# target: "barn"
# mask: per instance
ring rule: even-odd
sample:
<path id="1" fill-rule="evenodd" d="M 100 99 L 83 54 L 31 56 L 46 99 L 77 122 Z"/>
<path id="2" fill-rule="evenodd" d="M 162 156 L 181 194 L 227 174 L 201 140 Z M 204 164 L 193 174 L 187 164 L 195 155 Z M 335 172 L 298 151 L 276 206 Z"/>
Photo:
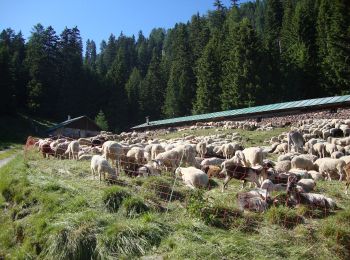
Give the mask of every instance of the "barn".
<path id="1" fill-rule="evenodd" d="M 94 136 L 100 133 L 101 129 L 93 120 L 88 117 L 86 115 L 74 118 L 67 117 L 69 118 L 67 120 L 56 125 L 47 130 L 47 133 L 51 136 L 64 136 L 74 138 L 87 137 Z"/>

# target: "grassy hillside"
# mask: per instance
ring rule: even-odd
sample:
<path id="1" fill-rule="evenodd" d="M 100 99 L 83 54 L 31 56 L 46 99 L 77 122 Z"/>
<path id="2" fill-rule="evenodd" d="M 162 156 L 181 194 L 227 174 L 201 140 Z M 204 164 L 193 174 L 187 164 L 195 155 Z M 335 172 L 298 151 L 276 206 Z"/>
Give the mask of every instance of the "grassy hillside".
<path id="1" fill-rule="evenodd" d="M 115 185 L 108 185 L 92 179 L 89 168 L 89 162 L 64 161 L 43 159 L 35 150 L 28 153 L 25 162 L 22 154 L 0 170 L 0 258 L 28 259 L 33 258 L 44 259 L 130 259 L 142 256 L 162 256 L 166 259 L 299 259 L 350 259 L 350 198 L 343 193 L 344 184 L 336 182 L 318 182 L 316 192 L 325 194 L 335 199 L 342 210 L 328 213 L 323 211 L 301 207 L 296 209 L 284 207 L 284 203 L 271 207 L 265 214 L 253 213 L 242 213 L 237 209 L 236 194 L 239 190 L 240 182 L 232 181 L 224 194 L 220 190 L 221 180 L 211 181 L 211 190 L 189 191 L 178 179 L 175 183 L 172 202 L 168 203 L 174 180 L 170 174 L 154 178 L 130 178 L 123 175 Z"/>

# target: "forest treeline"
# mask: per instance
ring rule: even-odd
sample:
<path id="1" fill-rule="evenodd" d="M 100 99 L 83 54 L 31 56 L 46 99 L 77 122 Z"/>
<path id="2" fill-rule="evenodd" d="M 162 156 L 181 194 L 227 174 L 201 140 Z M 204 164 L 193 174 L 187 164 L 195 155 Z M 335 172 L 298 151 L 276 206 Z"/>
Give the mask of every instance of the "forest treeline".
<path id="1" fill-rule="evenodd" d="M 0 100 L 0 110 L 1 114 L 21 112 L 58 121 L 66 120 L 67 115 L 76 116 L 85 114 L 93 118 L 102 110 L 105 115 L 111 130 L 121 130 L 145 121 L 145 116 L 150 116 L 151 120 L 231 109 L 277 102 L 350 93 L 350 6 L 346 0 L 263 0 L 239 4 L 233 0 L 231 6 L 224 6 L 220 0 L 215 0 L 213 9 L 204 15 L 195 14 L 188 23 L 178 23 L 171 29 L 154 28 L 148 37 L 140 31 L 137 37 L 121 34 L 117 37 L 111 33 L 107 41 L 102 41 L 98 48 L 92 39 L 87 40 L 84 54 L 79 28 L 66 28 L 58 35 L 51 26 L 35 25 L 27 42 L 20 32 L 16 33 L 10 28 L 3 30 L 0 36 Z"/>

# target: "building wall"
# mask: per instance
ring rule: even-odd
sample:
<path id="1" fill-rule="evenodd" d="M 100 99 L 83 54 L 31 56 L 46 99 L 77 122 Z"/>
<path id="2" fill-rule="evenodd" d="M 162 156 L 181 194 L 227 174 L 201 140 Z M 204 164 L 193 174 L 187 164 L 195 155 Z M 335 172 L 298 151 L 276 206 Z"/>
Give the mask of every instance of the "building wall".
<path id="1" fill-rule="evenodd" d="M 67 128 L 64 127 L 62 128 L 57 129 L 49 134 L 55 136 L 60 135 L 73 138 L 88 137 L 95 136 L 99 134 L 101 132 L 97 131 L 93 131 L 81 129 Z"/>

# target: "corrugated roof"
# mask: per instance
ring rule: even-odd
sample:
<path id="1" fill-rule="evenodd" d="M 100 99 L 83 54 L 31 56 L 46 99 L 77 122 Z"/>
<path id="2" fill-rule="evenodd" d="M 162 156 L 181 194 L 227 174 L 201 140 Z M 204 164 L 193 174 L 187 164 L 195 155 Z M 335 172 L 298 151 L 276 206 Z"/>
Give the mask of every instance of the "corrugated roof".
<path id="1" fill-rule="evenodd" d="M 183 122 L 188 122 L 219 118 L 222 117 L 236 117 L 256 113 L 270 112 L 274 111 L 287 110 L 291 110 L 295 108 L 302 108 L 319 106 L 337 104 L 341 103 L 350 102 L 350 95 L 346 95 L 342 96 L 339 96 L 320 98 L 311 99 L 295 101 L 278 103 L 266 105 L 244 108 L 232 110 L 204 114 L 181 117 L 174 118 L 154 121 L 150 121 L 148 126 L 146 123 L 142 124 L 132 127 L 132 129 L 141 129 L 141 128 L 157 126 L 173 124 Z"/>
<path id="2" fill-rule="evenodd" d="M 47 132 L 50 132 L 62 127 L 68 125 L 73 122 L 77 121 L 83 118 L 87 118 L 89 120 L 94 124 L 95 124 L 95 122 L 85 115 L 78 117 L 67 120 L 56 125 L 48 129 Z"/>

